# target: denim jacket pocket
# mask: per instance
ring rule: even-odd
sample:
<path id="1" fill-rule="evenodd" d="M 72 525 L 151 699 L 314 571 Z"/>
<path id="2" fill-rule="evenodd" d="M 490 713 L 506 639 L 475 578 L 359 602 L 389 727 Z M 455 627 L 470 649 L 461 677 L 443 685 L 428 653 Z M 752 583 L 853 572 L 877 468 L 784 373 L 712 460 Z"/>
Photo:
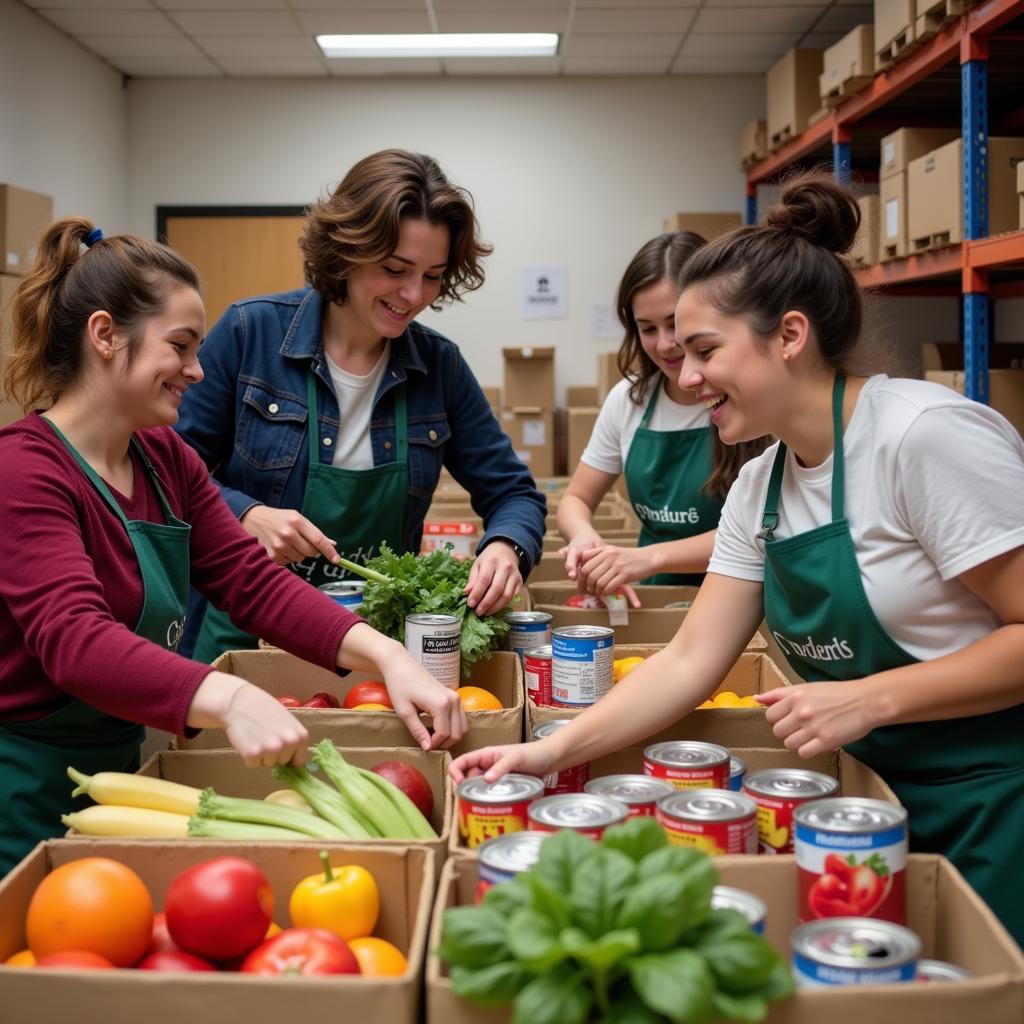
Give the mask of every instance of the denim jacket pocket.
<path id="1" fill-rule="evenodd" d="M 236 451 L 243 461 L 256 470 L 271 470 L 294 467 L 305 435 L 308 410 L 306 405 L 263 384 L 251 383 L 245 387 L 236 435 Z"/>
<path id="2" fill-rule="evenodd" d="M 437 485 L 443 460 L 444 447 L 451 437 L 451 431 L 447 417 L 441 416 L 410 420 L 408 426 L 409 454 L 409 485 L 410 493 L 421 498 L 429 499 Z"/>

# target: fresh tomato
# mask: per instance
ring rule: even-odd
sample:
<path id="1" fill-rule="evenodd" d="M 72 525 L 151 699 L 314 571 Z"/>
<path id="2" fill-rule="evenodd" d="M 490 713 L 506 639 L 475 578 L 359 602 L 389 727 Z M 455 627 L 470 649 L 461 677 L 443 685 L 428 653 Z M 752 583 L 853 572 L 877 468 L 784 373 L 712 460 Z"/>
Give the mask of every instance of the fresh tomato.
<path id="1" fill-rule="evenodd" d="M 381 704 L 389 708 L 394 708 L 384 683 L 376 680 L 366 680 L 353 686 L 346 695 L 342 703 L 343 708 L 353 709 L 360 704 Z"/>
<path id="2" fill-rule="evenodd" d="M 147 951 L 147 955 L 154 953 L 179 950 L 179 948 L 171 937 L 167 928 L 166 915 L 163 911 L 154 914 L 152 935 Z"/>
<path id="3" fill-rule="evenodd" d="M 182 950 L 167 950 L 149 954 L 136 965 L 137 969 L 164 972 L 183 972 L 216 971 L 217 967 L 208 960 Z"/>
<path id="4" fill-rule="evenodd" d="M 182 949 L 213 960 L 227 960 L 248 952 L 263 939 L 272 920 L 274 901 L 272 888 L 266 876 L 256 864 L 239 856 L 223 856 L 188 868 L 171 882 L 165 898 L 167 925 L 171 937 Z"/>
<path id="5" fill-rule="evenodd" d="M 320 928 L 289 928 L 262 943 L 248 954 L 241 966 L 241 972 L 265 975 L 305 975 L 360 974 L 359 963 L 346 942 L 331 932 Z"/>
<path id="6" fill-rule="evenodd" d="M 292 695 L 278 695 L 277 700 L 284 706 L 290 708 L 302 707 L 302 702 Z"/>
<path id="7" fill-rule="evenodd" d="M 331 694 L 324 691 L 320 691 L 312 696 L 312 697 L 301 705 L 303 708 L 318 708 L 322 709 L 331 708 L 338 708 L 340 705 L 338 699 Z"/>
<path id="8" fill-rule="evenodd" d="M 116 965 L 105 957 L 88 950 L 66 950 L 59 952 L 54 952 L 40 958 L 36 964 L 36 968 L 68 968 L 91 969 L 113 969 Z"/>

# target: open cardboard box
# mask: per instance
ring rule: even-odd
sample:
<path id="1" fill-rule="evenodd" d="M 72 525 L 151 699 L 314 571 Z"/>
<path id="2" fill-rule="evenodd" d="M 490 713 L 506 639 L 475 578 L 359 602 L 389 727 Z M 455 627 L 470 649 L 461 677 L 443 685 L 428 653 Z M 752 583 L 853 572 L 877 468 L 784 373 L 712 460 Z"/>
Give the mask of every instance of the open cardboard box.
<path id="1" fill-rule="evenodd" d="M 621 547 L 636 547 L 639 539 L 638 529 L 625 529 L 602 532 L 602 538 L 609 544 Z M 556 552 L 565 547 L 566 542 L 562 536 L 556 532 L 550 531 L 544 535 L 542 549 L 544 553 Z"/>
<path id="2" fill-rule="evenodd" d="M 4 1024 L 37 1024 L 70 1019 L 71 1014 L 79 1021 L 138 1021 L 147 1024 L 181 1024 L 186 1021 L 243 1020 L 250 1024 L 279 1024 L 283 1021 L 331 1021 L 343 1015 L 346 1019 L 414 1024 L 418 1023 L 426 936 L 436 880 L 434 860 L 427 850 L 403 846 L 395 848 L 323 844 L 199 844 L 188 841 L 149 843 L 135 842 L 50 840 L 37 846 L 0 884 L 0 960 L 25 947 L 24 919 L 33 892 L 48 872 L 68 862 L 96 855 L 124 862 L 141 876 L 159 910 L 170 882 L 187 867 L 224 855 L 242 855 L 257 863 L 268 876 L 274 891 L 277 923 L 287 927 L 289 894 L 300 880 L 321 870 L 319 849 L 328 849 L 334 863 L 358 864 L 373 873 L 381 894 L 380 915 L 374 934 L 395 944 L 407 957 L 410 967 L 403 977 L 263 978 L 228 972 L 172 973 L 128 970 L 85 971 L 0 968 Z"/>
<path id="3" fill-rule="evenodd" d="M 291 694 L 303 702 L 320 690 L 331 692 L 341 700 L 354 684 L 380 676 L 357 672 L 342 676 L 313 665 L 276 648 L 266 648 L 248 651 L 228 651 L 214 662 L 216 669 L 236 675 L 274 695 Z M 461 680 L 461 684 L 478 686 L 494 694 L 502 702 L 503 710 L 468 712 L 470 730 L 452 750 L 452 756 L 487 745 L 518 742 L 522 736 L 524 689 L 522 667 L 517 654 L 499 651 L 476 663 L 470 678 Z M 311 744 L 328 737 L 342 748 L 367 747 L 417 747 L 405 726 L 394 712 L 296 708 L 292 711 L 308 730 Z M 175 737 L 176 749 L 227 749 L 231 746 L 223 729 L 206 729 L 194 737 Z"/>
<path id="4" fill-rule="evenodd" d="M 765 1024 L 864 1024 L 868 1021 L 907 1024 L 963 1024 L 969 1020 L 985 1024 L 1017 1024 L 1024 1019 L 1024 955 L 1008 933 L 950 862 L 936 855 L 913 854 L 908 858 L 907 883 L 909 925 L 923 941 L 923 957 L 954 962 L 977 975 L 964 982 L 927 984 L 915 983 L 799 990 L 791 999 L 772 1005 Z M 450 907 L 473 904 L 476 884 L 476 865 L 471 859 L 450 859 L 443 870 L 431 923 L 426 979 L 426 1024 L 510 1024 L 511 1008 L 485 1011 L 455 996 L 446 970 L 435 953 L 441 939 L 444 910 Z M 789 937 L 796 924 L 796 869 L 793 855 L 767 857 L 727 856 L 714 859 L 722 883 L 753 892 L 767 903 L 766 937 L 785 958 L 790 957 Z"/>

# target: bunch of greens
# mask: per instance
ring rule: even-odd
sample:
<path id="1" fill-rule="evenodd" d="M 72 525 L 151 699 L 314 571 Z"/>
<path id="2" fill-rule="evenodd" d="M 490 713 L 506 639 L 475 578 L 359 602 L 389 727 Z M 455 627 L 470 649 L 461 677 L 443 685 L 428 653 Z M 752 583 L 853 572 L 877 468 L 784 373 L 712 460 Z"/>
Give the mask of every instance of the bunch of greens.
<path id="1" fill-rule="evenodd" d="M 448 964 L 454 992 L 479 1006 L 494 1007 L 514 1003 L 513 1024 L 665 1024 L 698 1024 L 711 1020 L 763 1021 L 770 1002 L 790 995 L 794 988 L 788 965 L 736 910 L 711 908 L 711 894 L 718 877 L 708 856 L 692 848 L 669 845 L 661 827 L 651 818 L 639 817 L 607 830 L 599 844 L 568 830 L 557 833 L 543 842 L 538 863 L 530 870 L 490 889 L 479 906 L 454 907 L 445 912 L 439 956 Z"/>
<path id="2" fill-rule="evenodd" d="M 508 631 L 508 622 L 499 614 L 480 617 L 467 607 L 465 590 L 473 560 L 457 560 L 450 555 L 450 544 L 424 555 L 396 554 L 385 544 L 381 544 L 381 553 L 368 561 L 365 566 L 341 559 L 339 564 L 368 580 L 360 613 L 376 630 L 404 642 L 406 617 L 412 614 L 431 613 L 457 616 L 461 625 L 460 641 L 462 674 L 468 677 L 476 660 L 488 657 Z"/>

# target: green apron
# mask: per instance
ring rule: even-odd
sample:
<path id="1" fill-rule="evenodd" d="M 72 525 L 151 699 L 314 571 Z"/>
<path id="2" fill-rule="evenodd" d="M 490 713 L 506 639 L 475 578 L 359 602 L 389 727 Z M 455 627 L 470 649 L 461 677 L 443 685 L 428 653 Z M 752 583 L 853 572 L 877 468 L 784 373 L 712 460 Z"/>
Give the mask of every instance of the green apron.
<path id="1" fill-rule="evenodd" d="M 40 840 L 64 834 L 60 816 L 92 803 L 85 797 L 71 799 L 72 784 L 65 773 L 69 764 L 89 775 L 102 771 L 136 771 L 139 765 L 139 752 L 145 733 L 143 726 L 106 714 L 75 698 L 58 710 L 36 721 L 0 723 L 0 788 L 6 809 L 0 817 L 0 875 L 6 873 Z M 189 525 L 175 518 L 149 460 L 134 437 L 132 443 L 161 503 L 166 522 L 162 524 L 127 519 L 105 483 L 77 452 L 54 424 L 46 420 L 126 529 L 138 561 L 143 590 L 143 607 L 133 633 L 173 651 L 182 636 L 189 589 Z"/>
<path id="2" fill-rule="evenodd" d="M 1019 943 L 1024 943 L 1024 891 L 1016 872 L 1024 857 L 1024 704 L 998 712 L 955 719 L 883 726 L 845 748 L 884 777 L 908 811 L 911 850 L 947 855 L 992 908 Z M 773 635 L 794 669 L 807 681 L 853 680 L 918 662 L 889 636 L 868 604 L 844 507 L 844 461 L 842 439 L 842 406 L 845 378 L 838 376 L 833 393 L 834 437 L 831 523 L 784 539 L 774 539 L 787 448 L 780 444 L 771 475 L 762 520 L 765 539 L 765 617 Z"/>
<path id="3" fill-rule="evenodd" d="M 407 414 L 404 386 L 395 389 L 396 455 L 395 461 L 363 470 L 343 469 L 319 462 L 318 411 L 315 375 L 311 370 L 307 378 L 309 462 L 301 513 L 329 537 L 336 539 L 340 554 L 352 561 L 364 563 L 377 554 L 383 541 L 400 551 L 403 544 L 407 487 Z M 212 662 L 225 650 L 254 649 L 259 641 L 234 625 L 227 614 L 208 603 L 193 654 L 197 661 Z M 289 566 L 292 571 L 315 586 L 350 577 L 350 573 L 320 555 Z"/>
<path id="4" fill-rule="evenodd" d="M 675 541 L 717 528 L 723 501 L 703 494 L 702 488 L 712 469 L 712 427 L 655 432 L 648 427 L 663 386 L 658 381 L 630 446 L 624 468 L 624 478 L 631 503 L 642 524 L 637 546 Z M 681 574 L 661 573 L 638 581 L 643 584 L 700 586 L 705 574 Z"/>

